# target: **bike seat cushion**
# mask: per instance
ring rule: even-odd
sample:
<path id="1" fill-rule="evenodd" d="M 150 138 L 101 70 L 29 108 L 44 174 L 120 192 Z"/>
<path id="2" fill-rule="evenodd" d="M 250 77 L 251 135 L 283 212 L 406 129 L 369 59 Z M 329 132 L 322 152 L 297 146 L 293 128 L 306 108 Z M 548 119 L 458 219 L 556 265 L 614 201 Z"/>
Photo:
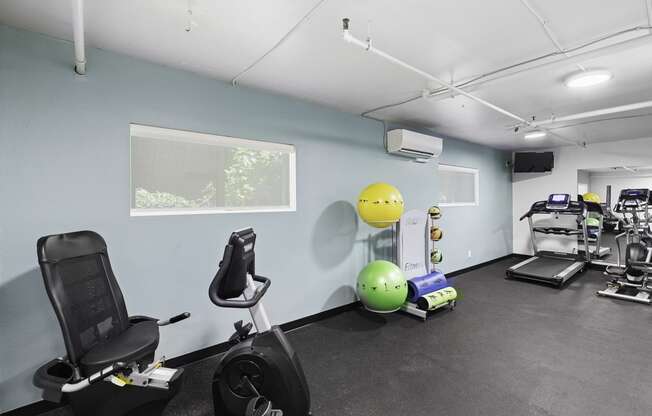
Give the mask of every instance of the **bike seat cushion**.
<path id="1" fill-rule="evenodd" d="M 159 329 L 156 321 L 144 321 L 133 324 L 124 331 L 107 342 L 98 345 L 91 349 L 81 358 L 80 363 L 82 373 L 87 376 L 117 362 L 130 363 L 137 362 L 142 364 L 145 361 L 152 362 L 149 356 L 153 356 L 159 342 Z"/>

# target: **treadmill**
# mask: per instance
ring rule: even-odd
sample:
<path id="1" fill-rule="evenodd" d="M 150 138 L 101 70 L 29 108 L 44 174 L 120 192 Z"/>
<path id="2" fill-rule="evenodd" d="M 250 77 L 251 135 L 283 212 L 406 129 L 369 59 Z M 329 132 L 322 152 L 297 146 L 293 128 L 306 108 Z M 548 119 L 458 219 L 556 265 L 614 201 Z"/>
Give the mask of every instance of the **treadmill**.
<path id="1" fill-rule="evenodd" d="M 571 277 L 584 270 L 587 264 L 591 261 L 590 254 L 588 233 L 586 219 L 588 214 L 587 203 L 581 200 L 571 201 L 570 194 L 551 194 L 547 200 L 535 202 L 528 211 L 519 220 L 527 218 L 529 224 L 534 255 L 527 259 L 511 267 L 506 270 L 506 278 L 514 278 L 530 280 L 546 283 L 561 288 Z M 536 242 L 536 234 L 572 236 L 580 236 L 584 244 L 584 249 L 582 254 L 546 251 L 539 251 Z M 533 223 L 533 216 L 547 214 L 575 216 L 578 226 L 573 228 L 559 227 L 535 227 Z"/>

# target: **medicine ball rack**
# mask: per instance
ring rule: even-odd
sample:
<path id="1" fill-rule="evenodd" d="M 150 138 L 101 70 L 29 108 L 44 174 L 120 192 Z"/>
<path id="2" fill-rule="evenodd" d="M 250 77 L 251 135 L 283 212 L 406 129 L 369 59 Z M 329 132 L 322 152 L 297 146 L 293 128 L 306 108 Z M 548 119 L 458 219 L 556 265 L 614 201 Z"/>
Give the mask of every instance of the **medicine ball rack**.
<path id="1" fill-rule="evenodd" d="M 431 216 L 427 210 L 411 210 L 404 213 L 393 228 L 394 234 L 394 261 L 405 274 L 406 279 L 427 275 L 436 271 L 436 267 L 431 261 L 431 254 L 436 248 L 436 242 L 431 239 L 431 229 L 437 226 L 436 219 Z M 406 313 L 418 317 L 424 321 L 435 311 L 445 307 L 453 310 L 457 302 L 453 300 L 442 304 L 431 310 L 423 310 L 418 308 L 416 303 L 406 301 L 401 310 Z"/>

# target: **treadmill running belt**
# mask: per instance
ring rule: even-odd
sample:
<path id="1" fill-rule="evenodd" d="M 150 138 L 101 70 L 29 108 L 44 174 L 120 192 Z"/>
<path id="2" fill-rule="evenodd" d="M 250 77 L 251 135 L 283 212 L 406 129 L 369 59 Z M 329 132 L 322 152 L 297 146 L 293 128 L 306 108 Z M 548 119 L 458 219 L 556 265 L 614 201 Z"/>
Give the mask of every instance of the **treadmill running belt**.
<path id="1" fill-rule="evenodd" d="M 575 262 L 577 261 L 573 259 L 546 257 L 540 257 L 537 259 L 526 264 L 513 271 L 517 274 L 520 274 L 538 276 L 551 279 Z"/>

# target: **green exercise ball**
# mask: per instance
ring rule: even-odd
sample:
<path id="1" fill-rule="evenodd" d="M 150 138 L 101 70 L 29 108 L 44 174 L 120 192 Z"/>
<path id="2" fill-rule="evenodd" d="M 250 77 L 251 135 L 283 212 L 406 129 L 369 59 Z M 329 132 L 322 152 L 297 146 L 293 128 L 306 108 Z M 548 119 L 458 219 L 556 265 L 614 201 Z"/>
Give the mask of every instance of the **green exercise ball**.
<path id="1" fill-rule="evenodd" d="M 378 260 L 370 263 L 359 273 L 357 281 L 357 293 L 365 308 L 373 312 L 382 313 L 389 313 L 398 310 L 406 300 L 408 291 L 406 278 L 398 266 L 388 261 L 382 260 Z"/>
<path id="2" fill-rule="evenodd" d="M 599 219 L 593 218 L 587 218 L 586 221 L 587 226 L 592 227 L 599 227 L 600 223 Z"/>

